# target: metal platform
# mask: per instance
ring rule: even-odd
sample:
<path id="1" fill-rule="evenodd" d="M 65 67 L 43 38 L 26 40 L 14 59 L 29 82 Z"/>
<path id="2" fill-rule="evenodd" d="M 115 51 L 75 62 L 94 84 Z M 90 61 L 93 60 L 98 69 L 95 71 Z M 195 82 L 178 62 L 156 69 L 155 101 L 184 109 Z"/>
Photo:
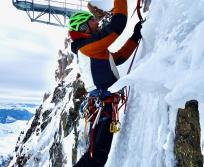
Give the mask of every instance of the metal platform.
<path id="1" fill-rule="evenodd" d="M 32 22 L 38 22 L 52 25 L 61 26 L 67 26 L 67 20 L 72 14 L 78 10 L 82 10 L 80 9 L 86 10 L 86 8 L 88 1 L 86 0 L 38 0 L 12 0 L 14 6 L 18 9 L 26 12 Z"/>

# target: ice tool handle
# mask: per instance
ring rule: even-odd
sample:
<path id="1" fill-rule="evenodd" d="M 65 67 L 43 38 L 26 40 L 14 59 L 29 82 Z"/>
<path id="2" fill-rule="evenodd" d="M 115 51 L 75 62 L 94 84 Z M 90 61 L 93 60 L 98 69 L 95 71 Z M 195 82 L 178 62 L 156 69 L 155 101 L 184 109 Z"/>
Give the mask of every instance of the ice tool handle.
<path id="1" fill-rule="evenodd" d="M 137 4 L 136 8 L 138 17 L 140 21 L 144 22 L 144 20 L 143 19 L 140 11 L 141 7 L 141 0 L 138 0 L 137 3 Z"/>

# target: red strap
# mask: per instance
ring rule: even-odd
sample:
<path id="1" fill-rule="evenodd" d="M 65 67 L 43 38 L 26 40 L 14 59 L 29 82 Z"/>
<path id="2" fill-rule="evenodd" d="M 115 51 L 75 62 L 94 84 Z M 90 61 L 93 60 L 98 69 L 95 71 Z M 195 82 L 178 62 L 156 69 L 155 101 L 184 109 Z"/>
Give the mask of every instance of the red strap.
<path id="1" fill-rule="evenodd" d="M 94 128 L 91 127 L 90 142 L 90 157 L 93 158 L 94 148 Z M 93 125 L 95 120 L 95 116 L 96 117 L 94 113 L 95 111 L 94 103 L 94 99 L 92 97 L 90 100 L 90 108 L 91 106 L 90 111 L 93 115 L 92 120 L 92 127 Z"/>
<path id="2" fill-rule="evenodd" d="M 119 120 L 118 116 L 119 118 L 118 110 L 119 112 L 118 107 L 119 100 L 118 97 L 115 96 L 113 100 L 113 107 L 112 116 L 112 120 L 113 122 L 117 122 Z"/>
<path id="3" fill-rule="evenodd" d="M 140 20 L 140 21 L 144 21 L 143 20 L 140 10 L 140 1 L 142 0 L 138 0 L 137 3 L 137 8 L 136 6 L 137 12 L 137 14 Z"/>
<path id="4" fill-rule="evenodd" d="M 107 103 L 113 103 L 117 100 L 119 104 L 120 96 L 118 93 L 113 93 L 113 94 L 102 102 Z"/>
<path id="5" fill-rule="evenodd" d="M 93 158 L 93 155 L 94 151 L 93 153 L 94 149 L 94 129 L 91 129 L 90 140 L 90 157 Z"/>
<path id="6" fill-rule="evenodd" d="M 113 104 L 112 115 L 112 120 L 114 123 L 116 119 L 115 108 Z"/>
<path id="7" fill-rule="evenodd" d="M 77 40 L 81 38 L 86 38 L 84 39 L 90 38 L 91 35 L 89 34 L 84 33 L 75 31 L 70 31 L 69 34 L 71 38 L 73 41 Z"/>

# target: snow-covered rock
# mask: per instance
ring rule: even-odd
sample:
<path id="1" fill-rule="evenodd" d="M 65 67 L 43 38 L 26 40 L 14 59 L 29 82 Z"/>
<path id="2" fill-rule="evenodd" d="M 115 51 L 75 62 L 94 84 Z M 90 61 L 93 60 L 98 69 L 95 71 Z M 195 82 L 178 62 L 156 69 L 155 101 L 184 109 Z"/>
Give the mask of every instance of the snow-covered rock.
<path id="1" fill-rule="evenodd" d="M 21 131 L 23 131 L 27 125 L 27 121 L 15 121 L 15 122 L 7 124 L 2 124 L 0 123 L 0 157 L 0 167 L 5 167 L 5 165 L 9 162 L 11 155 L 12 157 L 12 152 L 13 152 L 15 148 L 16 142 Z"/>
<path id="2" fill-rule="evenodd" d="M 66 69 L 70 71 L 67 77 L 59 82 L 54 90 L 51 94 L 37 110 L 33 118 L 29 123 L 26 130 L 20 134 L 16 145 L 14 154 L 9 166 L 22 166 L 29 167 L 33 166 L 40 167 L 52 166 L 54 167 L 71 166 L 77 159 L 78 133 L 79 113 L 78 113 L 80 104 L 83 100 L 83 96 L 86 92 L 84 87 L 84 83 L 80 80 L 80 76 L 78 73 L 77 63 L 75 59 L 68 65 Z"/>
<path id="3" fill-rule="evenodd" d="M 0 167 L 4 167 L 8 162 L 15 147 L 17 139 L 20 133 L 27 125 L 26 125 L 28 121 L 32 118 L 35 108 L 36 110 L 37 104 L 33 104 L 15 103 L 0 103 L 0 151 Z"/>

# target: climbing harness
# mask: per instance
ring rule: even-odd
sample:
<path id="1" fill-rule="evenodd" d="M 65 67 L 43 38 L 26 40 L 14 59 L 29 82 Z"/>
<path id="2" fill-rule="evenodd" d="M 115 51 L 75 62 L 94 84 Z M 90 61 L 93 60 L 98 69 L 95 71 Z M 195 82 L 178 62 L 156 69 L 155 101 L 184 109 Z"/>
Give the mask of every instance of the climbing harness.
<path id="1" fill-rule="evenodd" d="M 106 90 L 105 91 L 99 90 L 97 89 L 89 93 L 89 94 L 86 98 L 81 105 L 80 110 L 80 114 L 82 118 L 85 118 L 85 128 L 84 132 L 85 132 L 88 124 L 89 122 L 91 124 L 90 135 L 90 157 L 93 157 L 94 143 L 94 131 L 96 126 L 100 121 L 104 121 L 108 119 L 108 118 L 112 118 L 112 122 L 110 124 L 110 131 L 111 133 L 115 133 L 119 132 L 121 128 L 120 125 L 121 125 L 119 119 L 119 111 L 124 105 L 124 112 L 126 109 L 126 105 L 128 98 L 128 92 L 127 87 L 125 87 L 118 91 L 119 92 L 112 93 Z M 84 137 L 88 136 L 85 133 Z"/>

